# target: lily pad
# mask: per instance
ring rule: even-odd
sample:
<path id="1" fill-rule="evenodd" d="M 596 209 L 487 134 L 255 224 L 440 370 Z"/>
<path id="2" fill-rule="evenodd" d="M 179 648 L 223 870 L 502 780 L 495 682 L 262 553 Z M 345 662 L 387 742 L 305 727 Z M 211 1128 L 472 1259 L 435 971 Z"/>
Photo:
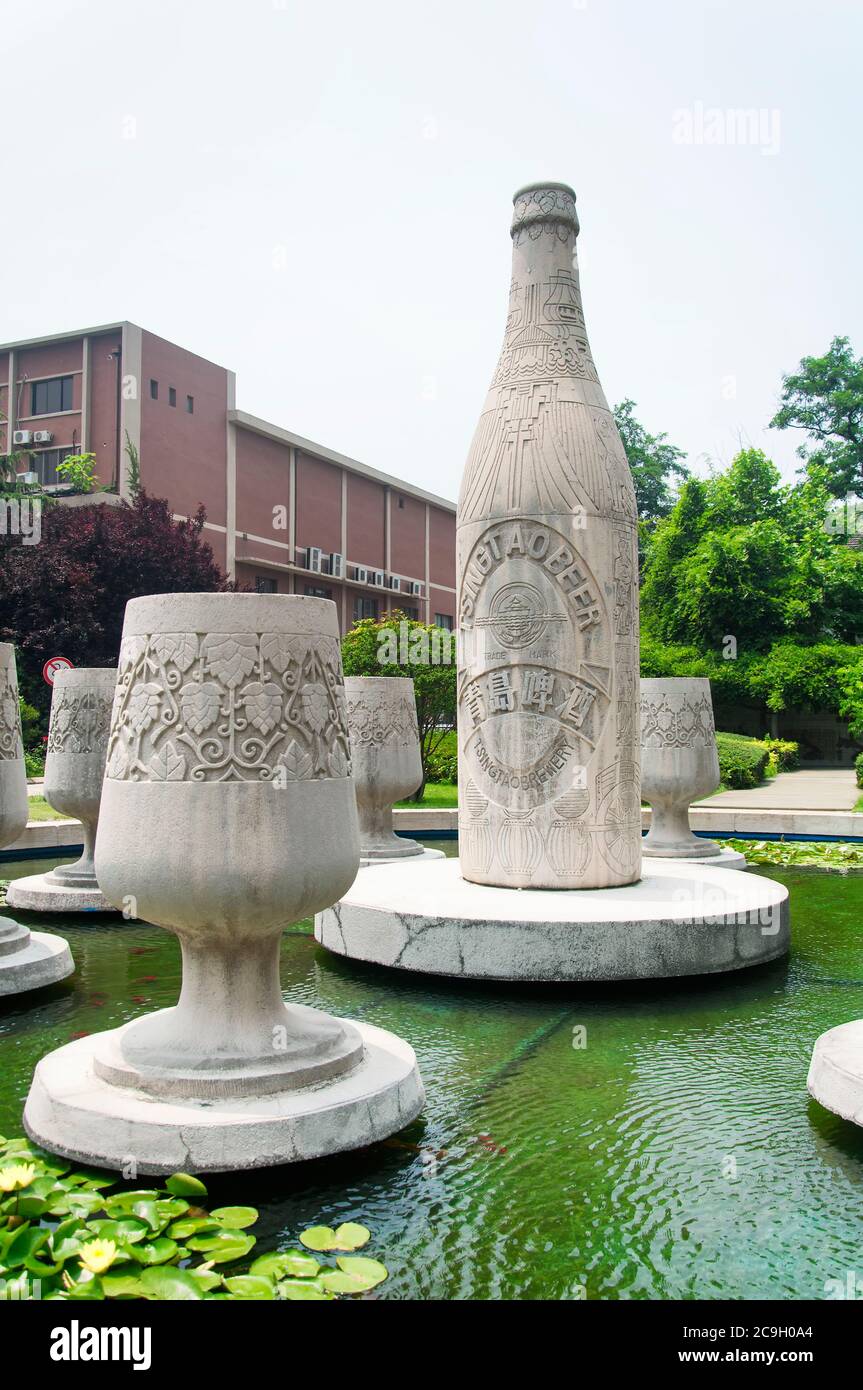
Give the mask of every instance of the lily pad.
<path id="1" fill-rule="evenodd" d="M 207 1197 L 207 1190 L 204 1184 L 196 1177 L 183 1173 L 177 1173 L 167 1178 L 165 1188 L 174 1195 L 182 1197 Z"/>
<path id="2" fill-rule="evenodd" d="M 361 1224 L 355 1223 L 344 1223 L 335 1230 L 336 1249 L 351 1251 L 359 1249 L 368 1243 L 371 1237 L 371 1232 Z"/>
<path id="3" fill-rule="evenodd" d="M 329 1251 L 336 1248 L 336 1233 L 332 1228 L 324 1226 L 316 1226 L 303 1231 L 299 1238 L 301 1243 L 307 1248 L 319 1252 Z"/>
<path id="4" fill-rule="evenodd" d="M 141 1273 L 140 1281 L 147 1297 L 160 1300 L 177 1301 L 201 1300 L 205 1297 L 200 1285 L 188 1272 L 171 1266 L 145 1268 Z"/>
<path id="5" fill-rule="evenodd" d="M 361 1293 L 374 1288 L 389 1276 L 386 1267 L 378 1261 L 367 1257 L 357 1256 L 342 1256 L 337 1259 L 338 1269 L 328 1271 L 320 1276 L 320 1282 L 328 1289 L 335 1293 Z"/>
<path id="6" fill-rule="evenodd" d="M 260 1275 L 248 1274 L 225 1278 L 225 1286 L 237 1299 L 248 1300 L 271 1301 L 275 1299 L 275 1293 L 274 1286 L 271 1280 Z"/>
<path id="7" fill-rule="evenodd" d="M 280 1296 L 285 1299 L 292 1301 L 330 1301 L 335 1296 L 317 1280 L 303 1279 L 287 1279 L 279 1282 L 277 1289 Z"/>
<path id="8" fill-rule="evenodd" d="M 129 1245 L 128 1254 L 139 1263 L 150 1266 L 161 1265 L 173 1259 L 178 1253 L 179 1248 L 176 1242 L 166 1237 L 159 1237 L 151 1242 Z"/>
<path id="9" fill-rule="evenodd" d="M 210 1214 L 217 1221 L 220 1227 L 230 1230 L 242 1230 L 252 1225 L 259 1219 L 259 1213 L 255 1208 L 246 1206 L 234 1206 L 215 1209 Z"/>

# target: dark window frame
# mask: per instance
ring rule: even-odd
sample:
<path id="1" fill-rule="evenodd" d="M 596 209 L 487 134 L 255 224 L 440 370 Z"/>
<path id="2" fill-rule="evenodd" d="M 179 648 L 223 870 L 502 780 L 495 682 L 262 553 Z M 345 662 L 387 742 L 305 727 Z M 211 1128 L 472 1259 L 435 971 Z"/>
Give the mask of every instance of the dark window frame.
<path id="1" fill-rule="evenodd" d="M 159 384 L 157 379 L 150 379 L 149 385 L 150 399 L 155 401 L 158 400 L 159 394 Z"/>
<path id="2" fill-rule="evenodd" d="M 31 382 L 30 415 L 34 417 L 68 413 L 73 410 L 74 394 L 74 383 L 72 374 L 67 374 Z M 58 394 L 58 403 L 51 403 Z M 52 392 L 51 388 L 59 388 L 59 395 L 56 391 Z"/>
<path id="3" fill-rule="evenodd" d="M 175 387 L 169 386 L 168 390 L 169 394 L 168 398 L 168 402 L 171 407 L 176 407 L 177 401 L 177 392 Z"/>

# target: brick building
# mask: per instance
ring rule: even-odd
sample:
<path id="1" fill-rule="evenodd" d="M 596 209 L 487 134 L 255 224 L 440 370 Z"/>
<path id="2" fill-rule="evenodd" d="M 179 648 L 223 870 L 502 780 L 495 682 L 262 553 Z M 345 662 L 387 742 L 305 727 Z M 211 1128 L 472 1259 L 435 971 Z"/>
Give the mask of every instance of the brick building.
<path id="1" fill-rule="evenodd" d="M 359 617 L 375 616 L 394 608 L 429 622 L 452 628 L 455 614 L 455 504 L 236 409 L 234 373 L 127 322 L 0 346 L 0 453 L 21 452 L 42 484 L 63 493 L 56 466 L 68 454 L 90 451 L 96 455 L 98 483 L 129 497 L 127 436 L 139 453 L 142 484 L 151 494 L 168 498 L 175 516 L 188 516 L 202 503 L 206 507 L 208 538 L 219 562 L 231 577 L 265 591 L 325 596 L 336 601 L 343 632 Z"/>

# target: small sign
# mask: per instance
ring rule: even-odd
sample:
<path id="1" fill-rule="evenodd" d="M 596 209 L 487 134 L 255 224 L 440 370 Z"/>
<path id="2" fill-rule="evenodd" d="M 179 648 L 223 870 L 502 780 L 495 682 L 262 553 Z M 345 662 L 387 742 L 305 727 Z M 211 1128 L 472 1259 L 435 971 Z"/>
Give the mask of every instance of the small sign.
<path id="1" fill-rule="evenodd" d="M 57 656 L 46 661 L 43 667 L 43 678 L 49 685 L 53 685 L 56 672 L 62 669 L 74 669 L 73 664 L 69 659 L 62 656 Z"/>

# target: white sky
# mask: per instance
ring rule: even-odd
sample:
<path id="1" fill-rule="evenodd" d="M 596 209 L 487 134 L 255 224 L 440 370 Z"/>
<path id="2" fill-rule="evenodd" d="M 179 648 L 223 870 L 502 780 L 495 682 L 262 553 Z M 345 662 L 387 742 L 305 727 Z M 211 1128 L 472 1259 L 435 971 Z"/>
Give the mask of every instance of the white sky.
<path id="1" fill-rule="evenodd" d="M 587 322 L 598 370 L 610 403 L 631 396 L 646 427 L 665 431 L 691 458 L 727 463 L 741 442 L 763 446 L 791 477 L 797 438 L 766 431 L 783 373 L 842 333 L 862 352 L 860 118 L 863 5 L 853 0 L 451 0 L 29 0 L 27 6 L 2 0 L 0 15 L 6 143 L 0 342 L 126 318 L 238 371 L 238 406 L 453 499 L 502 336 L 509 282 L 511 193 L 522 183 L 550 177 L 575 186 L 582 228 L 579 249 Z M 764 140 L 742 145 L 676 142 L 674 112 L 704 108 L 764 110 Z"/>

